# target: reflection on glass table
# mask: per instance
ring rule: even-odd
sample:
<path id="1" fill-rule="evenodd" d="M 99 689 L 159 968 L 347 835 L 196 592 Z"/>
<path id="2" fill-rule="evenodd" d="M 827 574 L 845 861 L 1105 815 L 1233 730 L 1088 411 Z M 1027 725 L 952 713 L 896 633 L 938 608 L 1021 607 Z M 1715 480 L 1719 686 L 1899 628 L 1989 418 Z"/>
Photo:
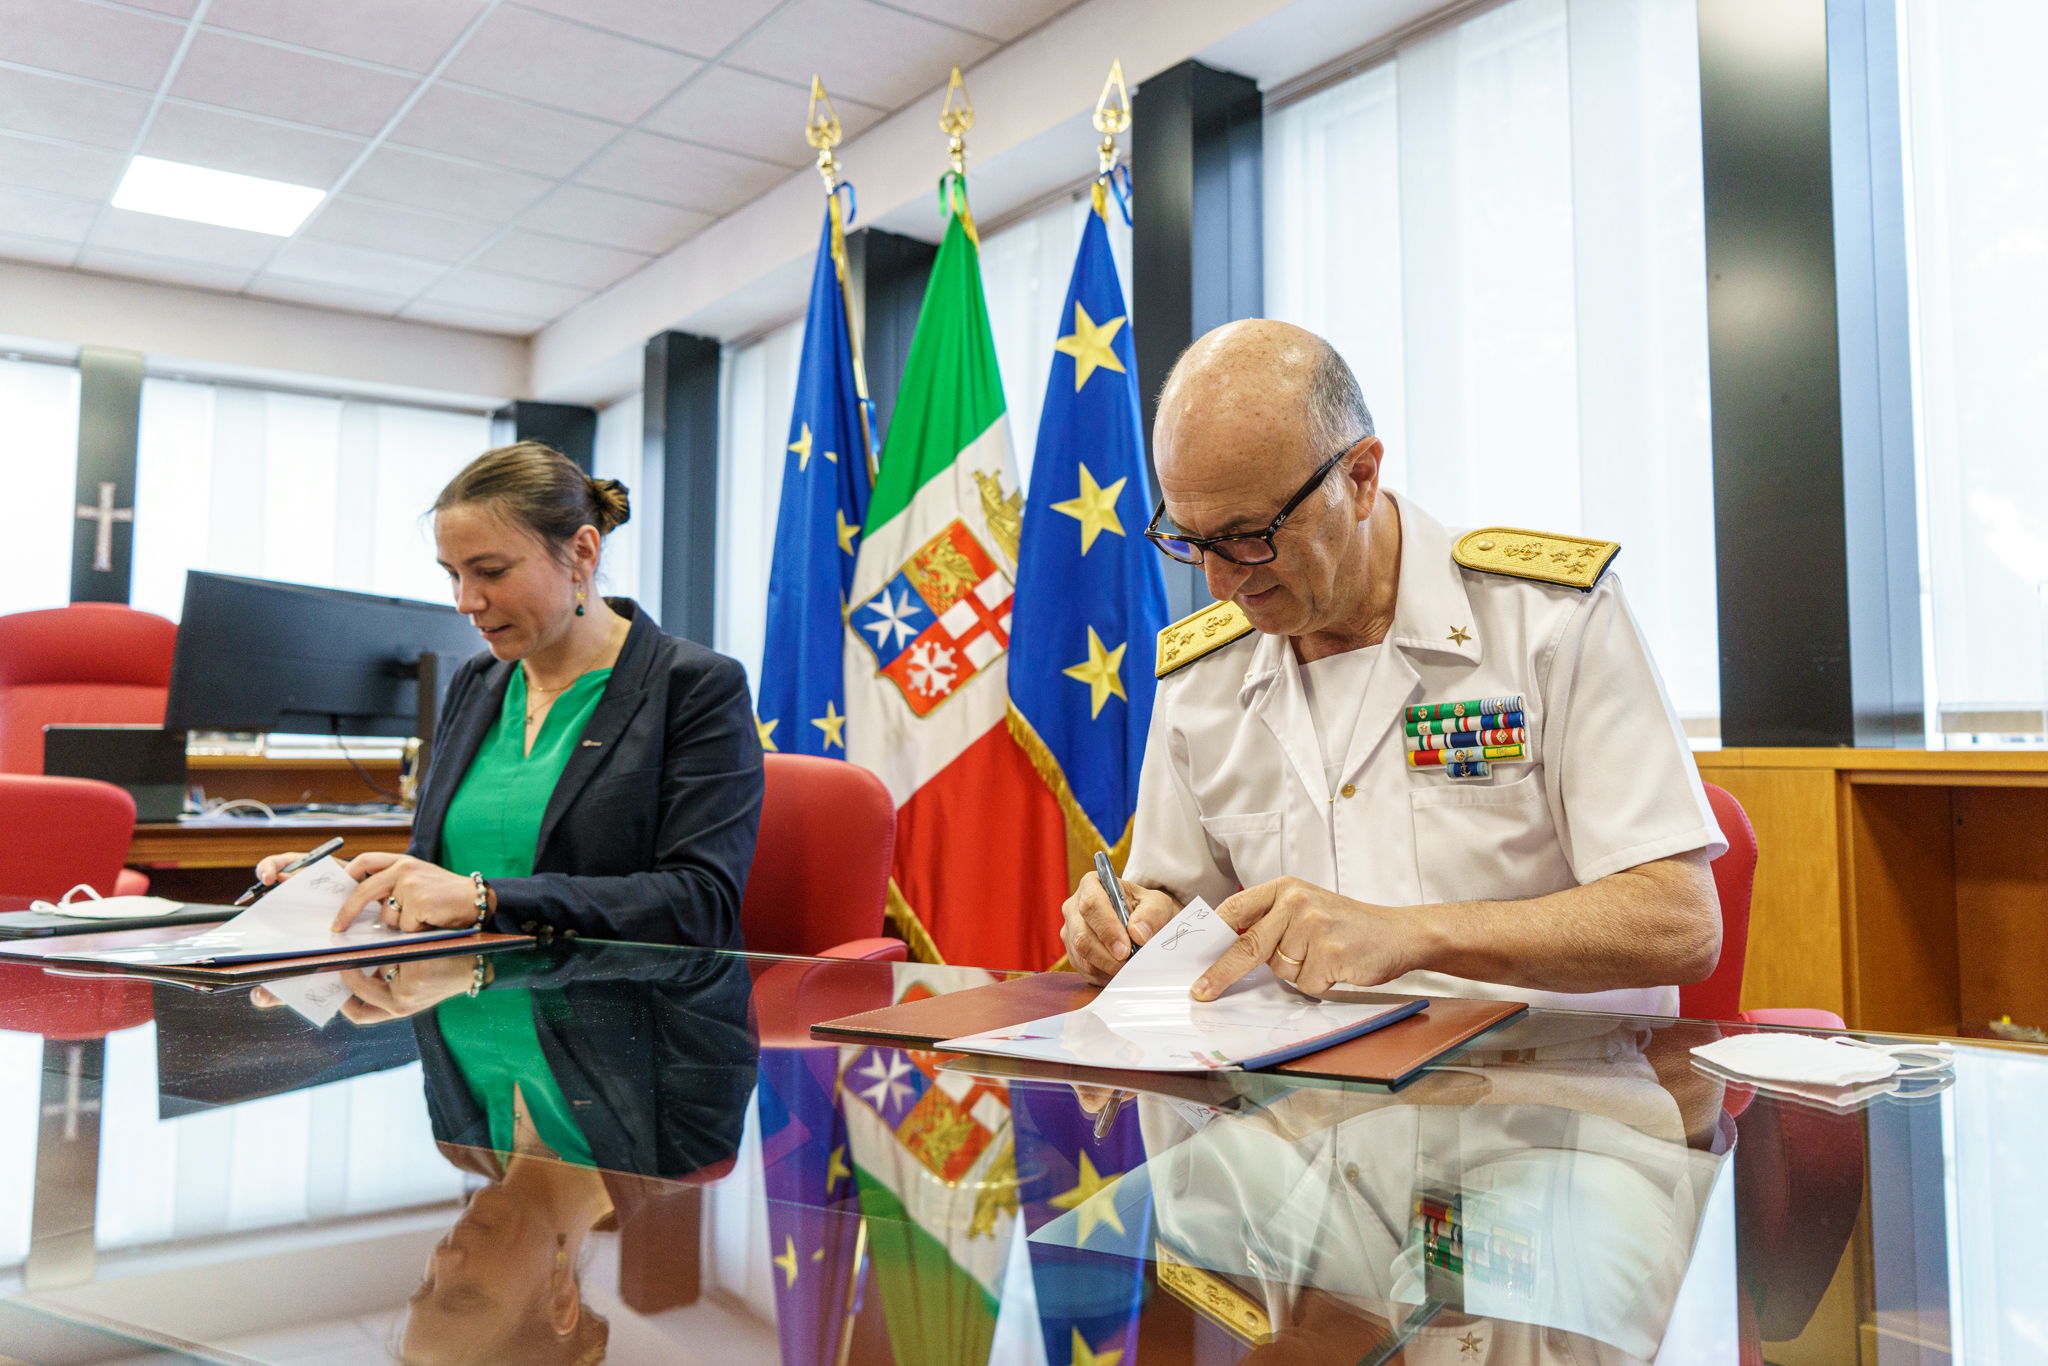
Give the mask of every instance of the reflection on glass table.
<path id="1" fill-rule="evenodd" d="M 393 981 L 349 975 L 345 1003 L 288 984 L 263 996 L 6 968 L 0 1011 L 0 1356 L 22 1361 L 744 1363 L 1005 1366 L 1366 1362 L 1858 1362 L 2045 1359 L 2048 1195 L 2027 1139 L 2048 1120 L 2048 1052 L 1959 1045 L 1952 1083 L 1838 1110 L 1725 1082 L 1689 1053 L 1735 1026 L 1536 1011 L 1476 1040 L 1400 1090 L 1243 1073 L 1105 1078 L 1042 1064 L 813 1041 L 811 1023 L 998 980 L 979 969 L 812 960 L 590 943 L 410 965 Z"/>

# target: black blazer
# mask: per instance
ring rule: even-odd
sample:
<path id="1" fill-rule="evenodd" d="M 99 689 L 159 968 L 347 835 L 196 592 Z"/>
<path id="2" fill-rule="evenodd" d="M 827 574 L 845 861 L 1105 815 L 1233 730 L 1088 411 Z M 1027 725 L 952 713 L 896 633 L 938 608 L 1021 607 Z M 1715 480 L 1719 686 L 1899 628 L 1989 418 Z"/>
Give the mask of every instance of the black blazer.
<path id="1" fill-rule="evenodd" d="M 487 928 L 510 933 L 573 932 L 580 937 L 741 948 L 740 905 L 755 846 L 764 786 L 762 750 L 741 665 L 695 643 L 668 636 L 630 599 L 607 600 L 632 625 L 606 687 L 558 781 L 540 825 L 533 876 L 492 880 L 499 906 Z M 450 803 L 500 713 L 514 667 L 484 652 L 463 663 L 450 683 L 414 819 L 409 853 L 441 864 L 443 826 Z"/>

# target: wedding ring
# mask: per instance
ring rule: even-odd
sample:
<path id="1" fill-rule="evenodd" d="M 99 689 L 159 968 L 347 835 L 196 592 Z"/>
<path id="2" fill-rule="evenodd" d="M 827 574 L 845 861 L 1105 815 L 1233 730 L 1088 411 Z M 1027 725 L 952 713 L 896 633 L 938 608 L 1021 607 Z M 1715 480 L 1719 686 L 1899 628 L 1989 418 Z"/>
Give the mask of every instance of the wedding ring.
<path id="1" fill-rule="evenodd" d="M 1304 959 L 1296 958 L 1286 954 L 1281 950 L 1276 947 L 1274 951 L 1274 956 L 1298 968 L 1303 965 Z"/>
<path id="2" fill-rule="evenodd" d="M 395 965 L 385 969 L 380 975 L 383 982 L 387 984 L 391 983 L 395 979 L 399 972 L 399 967 Z"/>

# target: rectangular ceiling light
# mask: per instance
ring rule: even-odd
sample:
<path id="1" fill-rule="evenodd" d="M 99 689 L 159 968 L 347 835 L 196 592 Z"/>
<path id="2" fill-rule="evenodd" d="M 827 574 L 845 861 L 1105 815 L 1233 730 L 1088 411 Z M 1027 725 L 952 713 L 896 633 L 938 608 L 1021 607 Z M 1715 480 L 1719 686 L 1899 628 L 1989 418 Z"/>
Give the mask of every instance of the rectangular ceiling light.
<path id="1" fill-rule="evenodd" d="M 323 190 L 141 156 L 135 156 L 112 200 L 113 207 L 280 236 L 290 236 L 325 196 Z"/>

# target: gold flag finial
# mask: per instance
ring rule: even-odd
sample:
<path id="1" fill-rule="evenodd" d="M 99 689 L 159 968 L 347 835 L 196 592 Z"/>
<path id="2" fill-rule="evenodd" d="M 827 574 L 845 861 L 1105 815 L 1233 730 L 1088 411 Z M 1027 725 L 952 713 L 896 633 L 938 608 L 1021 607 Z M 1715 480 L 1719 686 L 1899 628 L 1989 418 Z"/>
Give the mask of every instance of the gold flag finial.
<path id="1" fill-rule="evenodd" d="M 837 186 L 837 170 L 833 150 L 843 138 L 843 128 L 819 77 L 814 72 L 807 116 L 806 142 L 818 152 L 817 166 L 829 194 Z"/>
<path id="2" fill-rule="evenodd" d="M 1130 128 L 1130 108 L 1129 97 L 1119 59 L 1115 59 L 1092 116 L 1094 127 L 1104 135 L 1099 148 L 1101 174 L 1107 175 L 1115 167 L 1117 159 L 1116 135 Z"/>
<path id="3" fill-rule="evenodd" d="M 939 121 L 941 128 L 949 137 L 949 154 L 954 172 L 964 176 L 965 149 L 964 136 L 974 123 L 975 114 L 965 88 L 958 64 L 953 66 Z M 956 107 L 954 100 L 956 93 L 960 100 Z"/>

